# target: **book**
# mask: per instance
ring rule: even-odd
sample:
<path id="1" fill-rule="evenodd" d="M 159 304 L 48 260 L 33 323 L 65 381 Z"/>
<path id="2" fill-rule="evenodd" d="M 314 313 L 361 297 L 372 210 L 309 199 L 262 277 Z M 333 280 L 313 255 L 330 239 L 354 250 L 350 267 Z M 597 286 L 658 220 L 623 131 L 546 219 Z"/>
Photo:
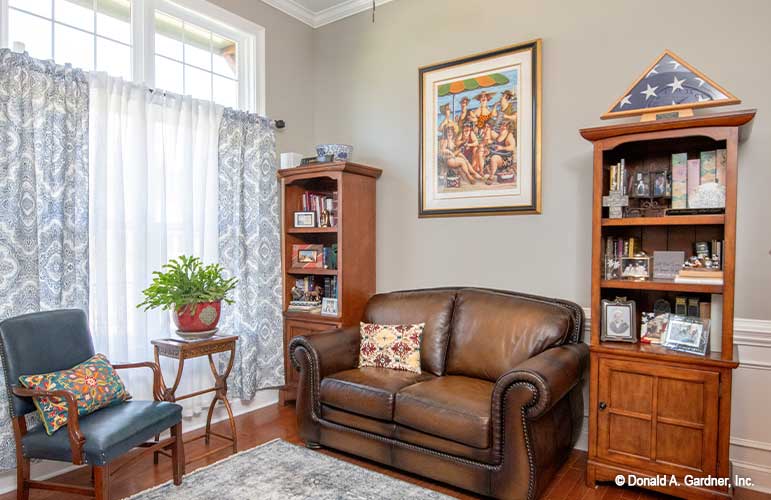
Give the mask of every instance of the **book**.
<path id="1" fill-rule="evenodd" d="M 712 306 L 710 302 L 706 302 L 702 301 L 701 303 L 700 301 L 700 310 L 699 317 L 703 319 L 710 319 Z"/>
<path id="2" fill-rule="evenodd" d="M 676 276 L 674 282 L 678 284 L 690 284 L 713 285 L 723 285 L 723 278 L 696 278 Z"/>
<path id="3" fill-rule="evenodd" d="M 716 158 L 716 151 L 703 151 L 700 155 L 700 184 L 714 183 L 716 180 L 717 169 Z"/>
<path id="4" fill-rule="evenodd" d="M 700 159 L 692 159 L 687 161 L 687 198 L 688 206 L 691 207 L 691 200 L 694 199 L 700 184 Z"/>
<path id="5" fill-rule="evenodd" d="M 699 317 L 700 313 L 700 302 L 698 298 L 692 297 L 687 298 L 687 316 Z"/>
<path id="6" fill-rule="evenodd" d="M 688 177 L 687 162 L 687 153 L 677 153 L 672 155 L 672 161 L 671 165 L 672 173 L 672 209 L 683 209 L 687 208 L 687 198 L 688 190 L 687 181 Z"/>
<path id="7" fill-rule="evenodd" d="M 725 185 L 726 180 L 727 158 L 727 149 L 718 149 L 716 152 L 716 180 L 720 185 Z"/>
<path id="8" fill-rule="evenodd" d="M 687 309 L 687 301 L 686 297 L 678 296 L 675 300 L 675 315 L 686 315 Z"/>
<path id="9" fill-rule="evenodd" d="M 676 275 L 685 278 L 716 278 L 723 279 L 723 271 L 717 270 L 704 270 L 698 268 L 694 269 L 683 269 Z"/>

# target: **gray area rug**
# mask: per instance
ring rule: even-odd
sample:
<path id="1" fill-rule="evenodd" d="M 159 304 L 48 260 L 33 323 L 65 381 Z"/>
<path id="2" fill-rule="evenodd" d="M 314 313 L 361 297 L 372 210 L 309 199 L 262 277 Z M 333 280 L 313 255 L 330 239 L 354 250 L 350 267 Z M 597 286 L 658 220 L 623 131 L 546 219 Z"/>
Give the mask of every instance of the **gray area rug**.
<path id="1" fill-rule="evenodd" d="M 263 500 L 318 499 L 322 500 L 427 499 L 446 500 L 452 498 L 443 495 L 281 440 L 275 440 L 252 449 L 234 455 L 184 476 L 183 483 L 179 488 L 169 482 L 129 497 L 133 500 L 216 500 L 257 499 Z"/>

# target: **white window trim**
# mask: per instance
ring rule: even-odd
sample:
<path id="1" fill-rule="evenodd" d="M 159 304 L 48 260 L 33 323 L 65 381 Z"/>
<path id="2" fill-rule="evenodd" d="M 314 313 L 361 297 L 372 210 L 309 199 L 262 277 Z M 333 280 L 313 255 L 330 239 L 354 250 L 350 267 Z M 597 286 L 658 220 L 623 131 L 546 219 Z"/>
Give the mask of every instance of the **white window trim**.
<path id="1" fill-rule="evenodd" d="M 154 87 L 154 30 L 150 29 L 154 20 L 154 11 L 158 10 L 232 39 L 238 43 L 238 50 L 239 108 L 251 112 L 265 116 L 266 110 L 266 83 L 265 28 L 204 0 L 132 0 L 132 71 L 134 81 L 144 83 L 150 87 Z M 8 0 L 0 0 L 0 46 L 9 48 Z"/>

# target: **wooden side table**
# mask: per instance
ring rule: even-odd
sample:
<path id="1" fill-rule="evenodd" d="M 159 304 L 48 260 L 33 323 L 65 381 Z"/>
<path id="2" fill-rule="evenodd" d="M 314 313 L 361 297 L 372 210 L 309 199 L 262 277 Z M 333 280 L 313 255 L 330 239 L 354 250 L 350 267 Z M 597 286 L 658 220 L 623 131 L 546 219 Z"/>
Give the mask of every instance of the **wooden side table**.
<path id="1" fill-rule="evenodd" d="M 161 373 L 163 397 L 165 401 L 175 402 L 213 392 L 214 396 L 208 409 L 205 432 L 202 436 L 185 441 L 185 444 L 201 439 L 205 439 L 205 443 L 209 445 L 212 435 L 229 442 L 229 443 L 187 461 L 186 463 L 194 462 L 207 457 L 231 446 L 233 454 L 237 452 L 237 435 L 235 422 L 231 407 L 227 397 L 227 379 L 233 367 L 238 336 L 215 336 L 207 339 L 197 340 L 188 340 L 180 338 L 170 338 L 153 340 L 155 362 L 160 366 L 159 360 L 161 356 L 179 360 L 175 379 L 172 387 L 168 388 Z M 208 356 L 210 368 L 215 380 L 214 386 L 210 388 L 183 395 L 177 396 L 176 392 L 181 382 L 185 360 L 204 356 Z M 211 421 L 217 401 L 222 401 L 228 414 L 231 436 L 220 434 L 211 430 Z M 219 372 L 213 360 L 213 354 L 229 352 L 230 356 L 227 367 L 223 373 Z M 154 456 L 154 463 L 158 464 L 158 453 L 169 456 L 165 451 L 155 451 Z"/>

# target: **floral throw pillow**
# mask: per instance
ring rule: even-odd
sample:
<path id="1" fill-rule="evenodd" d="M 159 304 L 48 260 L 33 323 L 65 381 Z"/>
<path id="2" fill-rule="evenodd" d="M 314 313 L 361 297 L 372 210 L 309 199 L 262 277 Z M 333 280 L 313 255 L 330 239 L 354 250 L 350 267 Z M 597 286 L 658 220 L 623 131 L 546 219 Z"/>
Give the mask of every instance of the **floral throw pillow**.
<path id="1" fill-rule="evenodd" d="M 131 398 L 122 381 L 106 357 L 100 353 L 96 355 L 70 369 L 46 374 L 20 376 L 19 380 L 25 388 L 51 391 L 56 390 L 67 390 L 75 396 L 77 403 L 79 416 L 87 415 L 99 409 L 123 402 Z M 33 400 L 48 435 L 52 435 L 56 430 L 67 424 L 68 405 L 66 399 L 53 397 L 40 397 Z"/>
<path id="2" fill-rule="evenodd" d="M 420 351 L 421 337 L 426 323 L 406 325 L 386 325 L 370 324 L 361 322 L 360 327 L 361 342 L 360 347 L 359 367 L 377 367 L 404 370 L 421 374 L 420 357 Z"/>

